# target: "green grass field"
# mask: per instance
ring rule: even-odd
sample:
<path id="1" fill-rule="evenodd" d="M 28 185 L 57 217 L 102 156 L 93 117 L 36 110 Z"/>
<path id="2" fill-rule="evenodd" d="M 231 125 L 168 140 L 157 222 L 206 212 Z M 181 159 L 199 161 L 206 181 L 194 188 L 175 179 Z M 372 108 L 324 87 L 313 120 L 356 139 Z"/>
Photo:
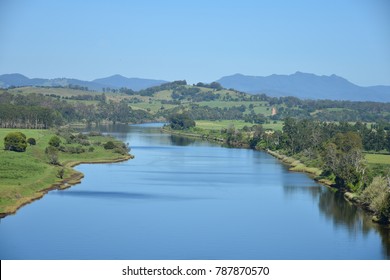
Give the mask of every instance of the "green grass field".
<path id="1" fill-rule="evenodd" d="M 262 125 L 264 129 L 269 129 L 277 131 L 282 131 L 284 122 L 282 121 L 276 121 L 275 123 L 273 122 L 266 124 L 264 124 Z"/>
<path id="2" fill-rule="evenodd" d="M 212 101 L 204 101 L 196 103 L 202 106 L 208 106 L 212 108 L 230 108 L 235 106 L 237 107 L 242 105 L 246 106 L 247 109 L 246 109 L 245 113 L 250 113 L 249 105 L 253 103 L 253 109 L 256 114 L 260 113 L 266 116 L 270 116 L 271 114 L 271 107 L 269 107 L 267 102 L 253 101 L 229 101 L 216 100 Z"/>
<path id="3" fill-rule="evenodd" d="M 387 155 L 383 154 L 365 154 L 365 158 L 369 164 L 374 164 L 389 165 L 390 167 L 390 154 Z"/>
<path id="4" fill-rule="evenodd" d="M 242 120 L 225 120 L 215 121 L 201 120 L 197 120 L 196 122 L 196 126 L 203 129 L 214 130 L 218 130 L 223 128 L 227 128 L 231 125 L 234 125 L 234 127 L 240 129 L 246 126 L 250 127 L 254 125 L 254 124 L 249 123 Z M 263 128 L 266 129 L 279 130 L 281 131 L 283 127 L 283 121 L 277 121 L 276 123 L 262 124 Z"/>
<path id="5" fill-rule="evenodd" d="M 201 129 L 215 130 L 219 130 L 224 128 L 228 128 L 229 126 L 234 125 L 234 127 L 240 129 L 244 127 L 245 126 L 250 126 L 250 124 L 240 120 L 229 120 L 213 121 L 201 120 L 197 120 L 196 123 L 196 127 L 203 128 Z"/>
<path id="6" fill-rule="evenodd" d="M 62 180 L 57 176 L 59 170 L 63 168 L 65 171 L 64 178 L 69 178 L 78 174 L 72 167 L 76 162 L 89 162 L 112 161 L 125 157 L 110 150 L 106 150 L 100 145 L 93 145 L 95 151 L 78 154 L 72 154 L 59 152 L 59 161 L 63 166 L 56 166 L 48 163 L 48 159 L 45 153 L 45 149 L 48 145 L 49 139 L 54 135 L 54 131 L 44 130 L 18 129 L 0 129 L 0 213 L 8 213 L 13 212 L 22 205 L 42 195 L 41 191 L 50 187 L 54 184 L 58 183 Z M 4 151 L 4 137 L 10 132 L 14 132 L 19 131 L 25 134 L 27 138 L 31 137 L 36 139 L 36 146 L 28 146 L 25 152 Z M 104 143 L 114 139 L 107 137 L 98 136 L 89 138 L 93 144 L 97 142 Z"/>

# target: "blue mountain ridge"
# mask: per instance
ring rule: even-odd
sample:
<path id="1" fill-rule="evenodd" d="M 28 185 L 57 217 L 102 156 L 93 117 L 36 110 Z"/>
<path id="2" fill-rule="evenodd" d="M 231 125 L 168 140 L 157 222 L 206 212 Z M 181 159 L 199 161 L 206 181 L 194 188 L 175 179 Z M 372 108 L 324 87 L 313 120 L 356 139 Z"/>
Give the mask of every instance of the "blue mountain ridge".
<path id="1" fill-rule="evenodd" d="M 279 75 L 275 74 L 268 76 L 249 76 L 241 74 L 237 74 L 223 77 L 216 81 L 226 88 L 231 88 L 252 94 L 259 94 L 264 93 L 270 96 L 280 97 L 281 96 L 292 96 L 304 99 L 322 99 L 339 100 L 362 101 L 390 102 L 390 86 L 381 85 L 362 87 L 354 84 L 343 78 L 336 75 L 324 76 L 307 73 L 297 72 L 290 75 Z M 86 81 L 75 79 L 63 78 L 49 79 L 35 78 L 31 79 L 21 74 L 16 73 L 0 75 L 0 87 L 6 88 L 12 86 L 61 86 L 76 85 L 86 87 L 92 90 L 100 91 L 104 88 L 118 89 L 122 87 L 129 88 L 136 91 L 168 82 L 163 80 L 134 78 L 129 78 L 119 75 L 115 75 L 90 81 Z"/>
<path id="2" fill-rule="evenodd" d="M 354 84 L 343 78 L 336 75 L 324 76 L 320 76 L 308 73 L 297 72 L 290 75 L 278 75 L 274 74 L 269 76 L 249 76 L 238 74 L 223 77 L 216 81 L 226 88 L 232 88 L 241 91 L 253 94 L 257 94 L 264 93 L 268 95 L 277 97 L 284 96 L 292 96 L 304 99 L 321 99 L 340 100 L 390 102 L 390 86 L 378 86 L 362 87 Z"/>
<path id="3" fill-rule="evenodd" d="M 132 78 L 127 78 L 120 75 L 116 75 L 91 81 L 85 81 L 76 79 L 64 78 L 47 79 L 35 78 L 31 79 L 19 73 L 14 74 L 8 74 L 0 75 L 0 87 L 6 88 L 12 86 L 20 87 L 21 86 L 64 86 L 75 85 L 79 86 L 86 87 L 91 90 L 102 91 L 103 88 L 107 88 L 118 89 L 122 87 L 129 88 L 136 91 L 150 87 L 160 85 L 168 81 L 150 79 Z"/>

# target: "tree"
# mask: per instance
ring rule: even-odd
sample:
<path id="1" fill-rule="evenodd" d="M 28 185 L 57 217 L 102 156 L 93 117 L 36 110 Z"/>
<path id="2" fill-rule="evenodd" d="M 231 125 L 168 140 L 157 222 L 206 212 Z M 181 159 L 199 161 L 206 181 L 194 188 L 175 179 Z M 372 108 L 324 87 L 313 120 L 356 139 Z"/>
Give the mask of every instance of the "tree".
<path id="1" fill-rule="evenodd" d="M 35 138 L 29 138 L 28 137 L 27 142 L 30 146 L 35 145 L 36 145 L 36 141 Z"/>
<path id="2" fill-rule="evenodd" d="M 58 149 L 53 146 L 48 146 L 45 150 L 45 152 L 49 160 L 49 163 L 55 165 L 60 165 L 58 159 Z"/>
<path id="3" fill-rule="evenodd" d="M 53 135 L 49 141 L 49 145 L 54 147 L 58 148 L 62 142 L 60 138 L 58 136 L 54 135 L 54 137 Z"/>
<path id="4" fill-rule="evenodd" d="M 64 168 L 62 168 L 58 170 L 57 173 L 57 177 L 61 179 L 63 179 L 65 172 Z"/>
<path id="5" fill-rule="evenodd" d="M 187 129 L 193 127 L 195 127 L 195 121 L 187 114 L 189 113 L 182 113 L 180 114 L 175 114 L 170 116 L 169 119 L 171 128 L 174 129 L 180 130 Z"/>
<path id="6" fill-rule="evenodd" d="M 324 148 L 324 169 L 333 173 L 335 177 L 336 184 L 341 187 L 345 187 L 351 190 L 356 191 L 361 187 L 366 167 L 363 154 L 362 153 L 362 142 L 360 136 L 354 132 L 347 132 L 345 133 L 338 133 L 334 138 L 332 142 L 326 144 Z"/>
<path id="7" fill-rule="evenodd" d="M 24 152 L 26 150 L 27 144 L 26 137 L 23 133 L 19 132 L 12 132 L 8 134 L 7 134 L 5 138 L 4 139 L 4 144 L 5 150 L 20 152 Z"/>

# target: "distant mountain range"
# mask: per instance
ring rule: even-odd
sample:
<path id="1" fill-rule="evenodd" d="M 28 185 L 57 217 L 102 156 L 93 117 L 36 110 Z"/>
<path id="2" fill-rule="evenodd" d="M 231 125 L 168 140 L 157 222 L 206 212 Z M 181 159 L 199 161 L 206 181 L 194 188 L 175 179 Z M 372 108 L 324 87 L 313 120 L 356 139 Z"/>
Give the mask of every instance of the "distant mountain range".
<path id="1" fill-rule="evenodd" d="M 390 86 L 374 86 L 364 87 L 358 86 L 341 77 L 335 75 L 327 76 L 321 76 L 307 73 L 298 72 L 288 75 L 250 76 L 239 74 L 223 77 L 216 81 L 226 88 L 232 88 L 241 91 L 253 94 L 257 94 L 264 93 L 268 95 L 277 97 L 284 96 L 294 96 L 303 99 L 321 99 L 340 100 L 363 101 L 367 101 L 390 102 Z"/>
<path id="2" fill-rule="evenodd" d="M 335 75 L 327 76 L 321 76 L 307 73 L 297 72 L 290 75 L 250 76 L 239 74 L 223 77 L 216 81 L 226 88 L 231 88 L 252 94 L 257 94 L 264 93 L 270 96 L 294 96 L 303 99 L 323 99 L 338 100 L 367 101 L 390 102 L 390 86 L 375 86 L 363 87 L 356 85 L 341 77 Z M 120 75 L 115 75 L 105 78 L 96 79 L 92 81 L 86 81 L 66 78 L 46 79 L 36 78 L 32 79 L 20 74 L 6 74 L 0 76 L 0 87 L 6 88 L 12 86 L 67 86 L 71 85 L 76 86 L 87 87 L 91 90 L 102 91 L 103 88 L 118 89 L 122 87 L 129 88 L 136 91 L 169 82 L 163 80 L 132 78 L 127 78 Z"/>
<path id="3" fill-rule="evenodd" d="M 0 75 L 0 87 L 6 88 L 12 86 L 20 87 L 21 86 L 63 86 L 65 87 L 71 85 L 76 86 L 87 87 L 91 90 L 102 91 L 103 88 L 120 89 L 118 88 L 124 87 L 129 88 L 136 91 L 150 87 L 160 85 L 168 82 L 161 80 L 146 79 L 134 78 L 127 78 L 120 75 L 114 75 L 109 77 L 98 79 L 91 81 L 85 81 L 76 79 L 62 78 L 49 79 L 35 78 L 31 79 L 21 74 L 8 74 Z"/>

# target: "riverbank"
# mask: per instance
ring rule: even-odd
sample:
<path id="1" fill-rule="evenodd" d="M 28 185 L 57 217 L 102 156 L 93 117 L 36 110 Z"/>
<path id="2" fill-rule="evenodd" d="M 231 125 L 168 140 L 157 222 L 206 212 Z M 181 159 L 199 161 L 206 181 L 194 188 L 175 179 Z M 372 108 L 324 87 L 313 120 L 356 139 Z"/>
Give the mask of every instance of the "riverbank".
<path id="1" fill-rule="evenodd" d="M 332 186 L 335 184 L 331 181 L 327 179 L 318 177 L 324 172 L 322 170 L 316 167 L 310 167 L 305 165 L 305 164 L 298 160 L 292 157 L 289 157 L 278 152 L 267 149 L 266 152 L 279 160 L 290 167 L 289 169 L 290 171 L 301 172 L 308 174 L 311 177 L 316 181 L 334 190 L 336 189 Z"/>
<path id="2" fill-rule="evenodd" d="M 78 153 L 74 153 L 58 151 L 58 164 L 50 164 L 45 150 L 51 137 L 55 135 L 54 131 L 21 129 L 16 130 L 10 129 L 0 129 L 0 139 L 4 139 L 5 135 L 10 132 L 19 131 L 25 134 L 28 138 L 33 137 L 36 141 L 36 145 L 28 146 L 25 152 L 17 152 L 0 150 L 0 218 L 16 213 L 21 207 L 43 197 L 47 193 L 52 190 L 59 189 L 65 189 L 79 183 L 84 176 L 81 172 L 76 171 L 73 167 L 86 163 L 109 163 L 125 161 L 134 157 L 129 154 L 121 154 L 113 149 L 104 149 L 103 144 L 110 141 L 122 145 L 119 141 L 109 136 L 96 135 L 84 140 L 84 144 L 89 146 L 84 146 L 73 144 L 66 144 L 65 138 L 59 137 L 62 141 L 61 149 L 65 150 L 78 149 Z"/>

